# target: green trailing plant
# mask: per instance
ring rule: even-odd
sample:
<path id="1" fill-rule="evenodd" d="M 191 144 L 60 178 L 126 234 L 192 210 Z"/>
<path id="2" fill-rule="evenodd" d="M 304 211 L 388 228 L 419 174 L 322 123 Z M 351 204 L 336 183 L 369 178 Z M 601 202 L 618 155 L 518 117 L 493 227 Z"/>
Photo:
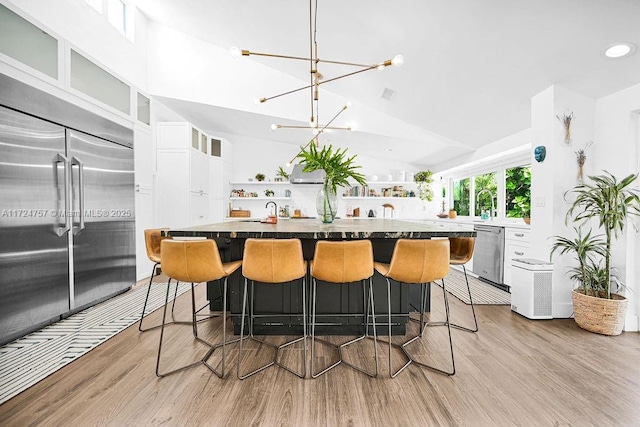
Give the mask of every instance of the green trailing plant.
<path id="1" fill-rule="evenodd" d="M 583 287 L 590 286 L 592 290 L 601 289 L 604 297 L 611 299 L 611 289 L 610 284 L 612 279 L 611 252 L 613 240 L 619 236 L 624 230 L 627 219 L 631 219 L 631 223 L 637 231 L 634 217 L 640 216 L 640 196 L 637 189 L 631 188 L 639 174 L 631 174 L 619 181 L 611 173 L 604 171 L 603 175 L 589 176 L 589 183 L 582 183 L 567 192 L 565 197 L 576 196 L 566 215 L 566 222 L 571 221 L 582 225 L 590 220 L 597 220 L 599 228 L 604 230 L 604 241 L 584 249 L 588 254 L 583 260 L 580 266 L 584 274 L 580 274 Z M 562 247 L 567 239 L 559 236 L 555 236 L 556 240 L 554 246 Z M 598 255 L 604 260 L 604 274 L 597 259 Z M 596 290 L 594 296 L 600 296 Z"/>
<path id="2" fill-rule="evenodd" d="M 347 149 L 334 149 L 332 145 L 324 146 L 319 150 L 313 141 L 307 148 L 301 146 L 301 150 L 296 158 L 300 158 L 303 165 L 303 172 L 312 172 L 318 170 L 324 170 L 325 174 L 325 178 L 323 186 L 323 200 L 317 202 L 318 213 L 322 216 L 323 222 L 332 222 L 335 217 L 337 203 L 336 199 L 337 187 L 351 187 L 349 180 L 351 179 L 364 186 L 366 183 L 365 176 L 357 171 L 362 167 L 354 164 L 356 155 L 347 157 Z"/>
<path id="3" fill-rule="evenodd" d="M 279 166 L 277 172 L 276 171 L 276 176 L 281 177 L 286 180 L 288 180 L 290 176 L 284 169 L 282 166 Z"/>
<path id="4" fill-rule="evenodd" d="M 256 174 L 255 179 L 258 181 L 264 181 L 265 177 L 265 175 L 261 173 L 257 173 L 259 174 Z"/>
<path id="5" fill-rule="evenodd" d="M 433 192 L 431 188 L 433 181 L 433 172 L 427 170 L 417 172 L 414 176 L 414 180 L 418 185 L 419 193 L 420 200 L 433 201 Z"/>
<path id="6" fill-rule="evenodd" d="M 275 193 L 274 192 L 273 190 L 267 189 L 264 192 L 265 196 L 268 197 L 273 197 Z"/>

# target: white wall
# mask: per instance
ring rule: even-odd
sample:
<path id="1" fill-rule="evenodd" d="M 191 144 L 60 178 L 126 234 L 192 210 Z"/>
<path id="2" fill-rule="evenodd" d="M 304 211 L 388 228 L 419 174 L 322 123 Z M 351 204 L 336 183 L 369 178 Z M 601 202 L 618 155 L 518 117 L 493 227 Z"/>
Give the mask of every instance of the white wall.
<path id="1" fill-rule="evenodd" d="M 594 174 L 604 169 L 621 178 L 631 173 L 637 173 L 640 169 L 639 135 L 640 131 L 639 117 L 640 113 L 640 85 L 636 85 L 598 100 L 596 104 L 596 129 L 594 151 Z M 630 300 L 627 319 L 625 325 L 625 330 L 639 330 L 640 298 L 640 263 L 638 259 L 640 255 L 640 235 L 630 226 L 627 231 L 626 235 L 621 237 L 613 249 L 613 264 L 617 269 L 621 278 L 632 291 L 625 293 Z M 640 224 L 640 220 L 636 220 L 636 224 Z M 640 187 L 639 182 L 636 187 Z"/>
<path id="2" fill-rule="evenodd" d="M 300 148 L 290 144 L 270 142 L 234 135 L 220 134 L 231 142 L 234 148 L 234 159 L 232 180 L 238 182 L 245 182 L 250 178 L 254 178 L 257 173 L 264 173 L 267 179 L 274 180 L 278 166 L 283 166 L 286 170 L 286 163 L 297 154 Z M 355 163 L 362 166 L 361 172 L 366 176 L 377 175 L 379 180 L 383 180 L 388 175 L 392 175 L 396 179 L 401 171 L 416 173 L 417 169 L 407 163 L 387 161 L 375 158 L 368 157 L 364 154 L 358 154 Z M 395 206 L 395 214 L 397 218 L 434 218 L 440 207 L 438 197 L 432 202 L 424 202 L 417 198 L 400 198 L 389 202 Z M 290 204 L 300 208 L 309 216 L 315 216 L 315 197 L 319 190 L 319 185 L 292 185 L 287 187 L 292 191 Z M 361 216 L 372 209 L 382 216 L 382 204 L 389 201 L 373 200 L 339 200 L 338 216 L 345 217 L 347 207 L 355 208 L 360 206 Z M 240 202 L 242 208 L 252 210 L 252 216 L 263 216 L 267 214 L 263 201 L 254 201 L 249 200 Z M 404 187 L 409 190 L 416 190 L 416 184 L 408 181 Z M 243 188 L 247 191 L 263 191 L 267 188 L 263 186 L 259 188 Z M 284 191 L 282 187 L 274 186 L 271 190 L 278 191 Z M 370 182 L 370 186 L 374 186 L 375 182 Z M 348 154 L 352 154 L 352 150 L 348 150 Z M 237 202 L 234 207 L 238 206 Z"/>
<path id="3" fill-rule="evenodd" d="M 548 260 L 554 235 L 572 235 L 572 225 L 565 226 L 565 215 L 570 203 L 564 201 L 564 193 L 577 184 L 577 165 L 575 151 L 593 139 L 594 130 L 595 100 L 558 86 L 552 86 L 532 98 L 532 128 L 533 146 L 544 145 L 547 151 L 546 158 L 541 164 L 532 159 L 532 190 L 531 245 L 533 258 Z M 553 285 L 553 317 L 564 318 L 571 316 L 572 312 L 571 290 L 576 286 L 567 279 L 567 267 L 573 263 L 569 256 L 554 256 Z M 556 119 L 569 111 L 573 111 L 575 117 L 571 127 L 573 141 L 570 145 L 564 142 L 564 126 Z M 586 171 L 593 167 L 592 152 L 587 152 Z"/>

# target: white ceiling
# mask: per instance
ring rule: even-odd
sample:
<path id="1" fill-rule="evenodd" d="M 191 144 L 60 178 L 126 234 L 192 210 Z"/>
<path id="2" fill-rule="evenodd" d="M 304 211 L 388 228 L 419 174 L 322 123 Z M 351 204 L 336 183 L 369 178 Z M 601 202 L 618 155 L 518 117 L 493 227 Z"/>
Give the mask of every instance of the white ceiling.
<path id="1" fill-rule="evenodd" d="M 317 37 L 320 58 L 370 64 L 390 59 L 399 52 L 405 56 L 405 64 L 382 72 L 372 71 L 326 84 L 323 88 L 366 108 L 346 110 L 340 118 L 344 122 L 356 121 L 359 126 L 357 132 L 335 132 L 327 137 L 333 143 L 347 145 L 354 151 L 429 166 L 435 165 L 530 127 L 530 98 L 554 83 L 596 99 L 640 82 L 640 51 L 627 58 L 614 60 L 603 57 L 603 49 L 614 42 L 627 41 L 640 45 L 640 0 L 408 0 L 395 2 L 380 0 L 318 0 Z M 150 19 L 225 48 L 235 46 L 253 51 L 302 56 L 309 55 L 309 3 L 303 0 L 266 1 L 262 0 L 136 0 L 137 7 Z M 269 103 L 264 103 L 264 115 L 164 98 L 164 102 L 203 129 L 300 144 L 299 130 L 268 131 L 271 123 L 297 123 L 269 116 Z M 308 63 L 251 56 L 237 61 L 255 61 L 307 81 L 309 74 Z M 379 132 L 366 120 L 372 110 L 393 123 L 397 135 Z M 319 69 L 326 79 L 353 70 L 320 65 Z M 379 98 L 385 87 L 397 92 L 391 101 Z M 273 95 L 267 88 L 255 97 Z M 323 119 L 328 120 L 336 111 L 332 109 Z"/>

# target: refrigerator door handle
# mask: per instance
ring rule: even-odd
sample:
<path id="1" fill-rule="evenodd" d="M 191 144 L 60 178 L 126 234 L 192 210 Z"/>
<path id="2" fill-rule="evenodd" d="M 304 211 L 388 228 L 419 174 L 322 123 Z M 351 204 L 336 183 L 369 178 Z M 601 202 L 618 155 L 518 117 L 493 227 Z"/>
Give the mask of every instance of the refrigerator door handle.
<path id="1" fill-rule="evenodd" d="M 79 210 L 79 227 L 73 227 L 73 235 L 77 235 L 85 228 L 84 205 L 84 182 L 83 174 L 84 176 L 83 163 L 78 158 L 74 156 L 71 160 L 71 167 L 78 166 L 79 173 L 78 176 L 78 188 Z"/>
<path id="2" fill-rule="evenodd" d="M 54 177 L 56 188 L 56 204 L 55 209 L 52 213 L 52 217 L 56 218 L 56 224 L 54 228 L 55 233 L 60 237 L 67 233 L 71 228 L 71 217 L 68 210 L 70 199 L 69 189 L 67 184 L 70 178 L 70 172 L 68 167 L 69 161 L 64 155 L 57 153 L 53 161 Z M 61 208 L 60 199 L 58 191 L 59 186 L 58 173 L 58 166 L 61 162 L 64 166 L 64 178 L 63 182 L 64 192 L 64 203 Z"/>

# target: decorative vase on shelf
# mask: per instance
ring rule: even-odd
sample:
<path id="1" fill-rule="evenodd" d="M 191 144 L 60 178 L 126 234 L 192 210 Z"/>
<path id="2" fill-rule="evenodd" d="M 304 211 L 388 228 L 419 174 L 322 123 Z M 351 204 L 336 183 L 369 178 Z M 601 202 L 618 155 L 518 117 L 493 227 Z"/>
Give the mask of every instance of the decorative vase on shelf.
<path id="1" fill-rule="evenodd" d="M 316 209 L 319 217 L 323 223 L 332 223 L 336 216 L 338 201 L 336 192 L 333 191 L 327 180 L 325 180 L 318 193 L 316 199 Z"/>

